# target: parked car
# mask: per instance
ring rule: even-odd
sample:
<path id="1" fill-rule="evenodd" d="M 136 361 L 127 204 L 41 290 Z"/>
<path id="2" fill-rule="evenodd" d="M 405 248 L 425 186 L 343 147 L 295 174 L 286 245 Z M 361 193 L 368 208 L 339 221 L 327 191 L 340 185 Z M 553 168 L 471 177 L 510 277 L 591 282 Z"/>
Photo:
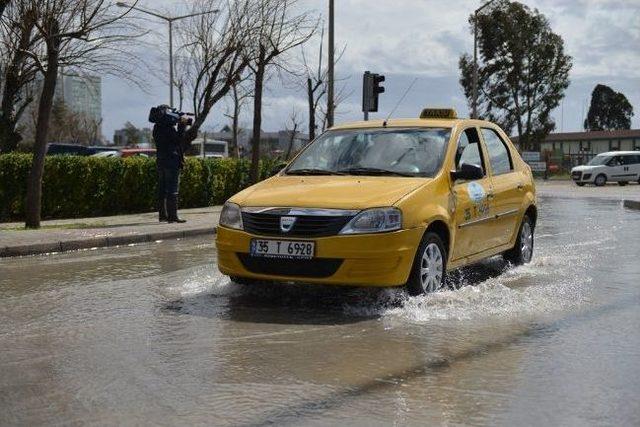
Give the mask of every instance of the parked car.
<path id="1" fill-rule="evenodd" d="M 626 185 L 630 182 L 636 182 L 640 183 L 640 151 L 614 151 L 600 154 L 594 157 L 590 162 L 585 165 L 574 167 L 571 171 L 571 176 L 574 182 L 579 186 L 583 186 L 586 184 L 594 184 L 597 186 L 603 186 L 608 182 L 616 182 L 622 186 Z"/>
<path id="2" fill-rule="evenodd" d="M 223 206 L 216 238 L 219 270 L 237 283 L 252 284 L 261 281 L 273 281 L 362 286 L 406 286 L 411 295 L 444 289 L 446 272 L 498 254 L 515 264 L 529 263 L 532 257 L 537 214 L 535 190 L 531 169 L 522 159 L 504 131 L 492 122 L 457 118 L 453 110 L 425 109 L 418 119 L 397 119 L 351 123 L 332 128 L 308 145 L 278 174 L 231 197 Z"/>
<path id="3" fill-rule="evenodd" d="M 91 157 L 122 157 L 122 153 L 118 150 L 112 150 L 108 151 L 100 151 L 96 153 L 91 155 Z"/>
<path id="4" fill-rule="evenodd" d="M 98 146 L 87 146 L 78 144 L 64 143 L 49 143 L 47 147 L 47 155 L 67 155 L 90 156 L 102 152 L 107 152 L 114 151 L 114 147 Z"/>

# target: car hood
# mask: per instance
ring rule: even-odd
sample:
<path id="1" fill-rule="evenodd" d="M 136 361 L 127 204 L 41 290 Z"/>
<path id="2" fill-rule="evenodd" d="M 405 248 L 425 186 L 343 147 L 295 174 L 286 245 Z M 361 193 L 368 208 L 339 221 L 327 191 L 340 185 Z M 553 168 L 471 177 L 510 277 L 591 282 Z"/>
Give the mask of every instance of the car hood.
<path id="1" fill-rule="evenodd" d="M 582 165 L 581 166 L 577 166 L 573 168 L 572 167 L 572 171 L 587 171 L 595 169 L 599 167 L 600 166 Z"/>
<path id="2" fill-rule="evenodd" d="M 428 178 L 347 176 L 276 176 L 246 189 L 233 197 L 229 200 L 242 206 L 308 207 L 316 208 L 361 209 L 376 207 L 391 206 L 406 195 L 421 186 L 433 180 Z"/>

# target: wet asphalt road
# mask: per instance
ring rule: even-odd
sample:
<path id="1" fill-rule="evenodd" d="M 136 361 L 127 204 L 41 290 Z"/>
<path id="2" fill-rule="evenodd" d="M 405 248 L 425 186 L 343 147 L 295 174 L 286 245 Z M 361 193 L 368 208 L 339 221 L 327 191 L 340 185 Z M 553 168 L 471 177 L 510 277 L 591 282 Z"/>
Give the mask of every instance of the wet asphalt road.
<path id="1" fill-rule="evenodd" d="M 246 288 L 231 283 L 216 271 L 214 243 L 207 238 L 66 254 L 0 260 L 0 425 L 74 424 L 327 425 L 640 425 L 640 212 L 624 209 L 619 201 L 579 198 L 541 198 L 535 257 L 530 266 L 509 269 L 497 258 L 463 271 L 456 280 L 463 288 L 424 297 L 409 298 L 400 290 L 353 290 L 282 286 Z"/>

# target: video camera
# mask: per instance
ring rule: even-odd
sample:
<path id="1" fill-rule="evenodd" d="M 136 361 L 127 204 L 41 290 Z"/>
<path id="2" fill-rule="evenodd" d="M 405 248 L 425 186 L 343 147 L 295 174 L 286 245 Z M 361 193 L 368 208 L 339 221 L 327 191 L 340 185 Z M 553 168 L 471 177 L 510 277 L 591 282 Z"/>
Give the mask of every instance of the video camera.
<path id="1" fill-rule="evenodd" d="M 156 107 L 152 107 L 150 111 L 148 120 L 152 123 L 157 123 L 172 126 L 176 125 L 184 116 L 195 116 L 191 113 L 182 112 L 178 110 L 167 105 L 160 105 Z M 185 122 L 190 127 L 193 123 L 193 118 L 189 117 Z"/>

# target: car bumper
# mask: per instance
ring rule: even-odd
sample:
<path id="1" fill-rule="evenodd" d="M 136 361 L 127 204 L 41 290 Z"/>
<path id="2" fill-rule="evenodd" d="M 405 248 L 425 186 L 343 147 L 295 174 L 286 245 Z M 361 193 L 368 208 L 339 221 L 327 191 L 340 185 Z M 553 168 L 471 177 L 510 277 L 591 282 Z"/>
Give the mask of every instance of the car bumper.
<path id="1" fill-rule="evenodd" d="M 593 174 L 590 172 L 572 172 L 571 177 L 575 183 L 588 183 L 593 181 Z"/>
<path id="2" fill-rule="evenodd" d="M 425 230 L 418 228 L 387 233 L 360 235 L 347 235 L 305 239 L 299 238 L 286 240 L 312 240 L 316 242 L 316 252 L 313 260 L 282 260 L 274 258 L 265 258 L 251 257 L 249 253 L 250 241 L 255 238 L 266 239 L 270 238 L 283 240 L 282 237 L 255 236 L 242 231 L 218 227 L 216 238 L 219 270 L 225 275 L 254 279 L 354 286 L 399 286 L 405 284 L 408 279 L 415 253 Z"/>

